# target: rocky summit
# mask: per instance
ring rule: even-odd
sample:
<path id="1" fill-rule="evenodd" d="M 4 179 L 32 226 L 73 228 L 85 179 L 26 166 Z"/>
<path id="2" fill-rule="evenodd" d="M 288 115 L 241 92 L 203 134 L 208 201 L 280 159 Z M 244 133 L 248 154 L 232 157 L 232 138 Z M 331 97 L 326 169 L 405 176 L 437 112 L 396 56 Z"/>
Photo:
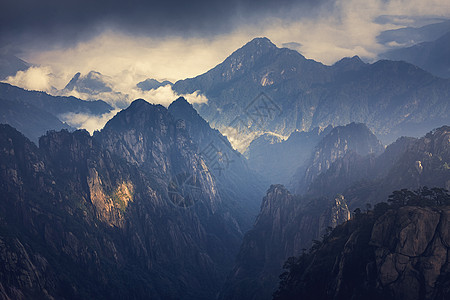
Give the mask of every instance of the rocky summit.
<path id="1" fill-rule="evenodd" d="M 36 298 L 86 298 L 111 299 L 115 298 L 192 299 L 212 299 L 222 283 L 238 249 L 244 231 L 252 214 L 247 208 L 239 209 L 244 203 L 229 198 L 209 169 L 186 130 L 164 107 L 137 100 L 111 120 L 103 129 L 92 137 L 85 131 L 67 132 L 51 132 L 41 138 L 39 148 L 14 129 L 6 125 L 1 127 L 1 226 L 1 295 L 5 298 L 23 299 Z"/>

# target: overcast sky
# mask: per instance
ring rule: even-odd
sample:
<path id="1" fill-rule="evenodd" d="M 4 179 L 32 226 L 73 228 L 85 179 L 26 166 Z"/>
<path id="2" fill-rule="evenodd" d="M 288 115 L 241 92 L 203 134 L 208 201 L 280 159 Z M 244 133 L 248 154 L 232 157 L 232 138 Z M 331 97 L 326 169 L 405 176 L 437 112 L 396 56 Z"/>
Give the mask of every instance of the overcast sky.
<path id="1" fill-rule="evenodd" d="M 15 79 L 18 85 L 34 84 L 45 91 L 50 85 L 61 89 L 76 72 L 86 73 L 95 70 L 121 80 L 115 80 L 124 88 L 148 77 L 159 79 L 177 80 L 198 75 L 217 65 L 231 53 L 254 37 L 266 36 L 278 46 L 288 43 L 308 58 L 331 64 L 343 57 L 358 55 L 369 61 L 385 48 L 376 42 L 376 36 L 383 30 L 416 24 L 420 18 L 450 18 L 450 1 L 446 0 L 297 0 L 233 0 L 229 1 L 199 0 L 184 1 L 98 0 L 65 1 L 61 0 L 3 0 L 0 12 L 0 49 L 10 51 L 38 66 L 29 73 Z M 379 16 L 387 16 L 381 23 Z"/>

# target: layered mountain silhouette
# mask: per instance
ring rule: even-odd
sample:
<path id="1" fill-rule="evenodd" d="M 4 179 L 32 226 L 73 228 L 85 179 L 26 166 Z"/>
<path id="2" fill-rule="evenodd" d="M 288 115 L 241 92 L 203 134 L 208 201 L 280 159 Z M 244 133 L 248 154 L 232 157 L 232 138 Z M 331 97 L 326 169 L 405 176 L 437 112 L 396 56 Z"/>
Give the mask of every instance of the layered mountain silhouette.
<path id="1" fill-rule="evenodd" d="M 345 196 L 351 209 L 364 208 L 368 202 L 373 205 L 386 199 L 392 191 L 407 188 L 412 190 L 422 186 L 439 187 L 450 189 L 450 171 L 448 167 L 450 156 L 449 147 L 450 129 L 447 125 L 429 133 L 420 139 L 403 137 L 387 147 L 385 151 L 379 156 L 370 155 L 366 156 L 356 155 L 352 153 L 335 161 L 326 172 L 318 176 L 316 180 L 309 186 L 309 194 L 329 196 L 339 193 Z"/>
<path id="2" fill-rule="evenodd" d="M 60 129 L 75 130 L 65 123 L 64 123 L 54 115 L 44 110 L 38 108 L 29 103 L 25 103 L 0 99 L 0 123 L 4 124 L 8 124 L 18 129 L 33 142 L 38 143 L 38 139 L 48 131 L 51 130 L 62 130 Z"/>
<path id="3" fill-rule="evenodd" d="M 24 71 L 28 69 L 32 65 L 10 53 L 0 53 L 0 80 L 5 80 L 7 77 L 16 75 L 18 71 Z"/>
<path id="4" fill-rule="evenodd" d="M 229 127 L 237 128 L 239 138 L 246 136 L 248 129 L 257 133 L 271 132 L 285 136 L 290 135 L 294 130 L 308 131 L 316 127 L 337 126 L 355 122 L 365 123 L 384 143 L 390 143 L 401 135 L 414 136 L 423 135 L 428 131 L 449 122 L 448 100 L 450 91 L 450 81 L 435 77 L 419 68 L 405 62 L 381 61 L 371 64 L 365 64 L 357 57 L 344 59 L 332 66 L 327 66 L 304 57 L 295 51 L 284 48 L 278 48 L 266 38 L 257 38 L 236 51 L 223 62 L 206 73 L 193 78 L 179 81 L 174 84 L 173 89 L 179 93 L 191 93 L 198 90 L 208 98 L 208 103 L 196 106 L 200 114 L 214 127 L 225 133 Z M 249 145 L 250 140 L 242 149 Z"/>
<path id="5" fill-rule="evenodd" d="M 29 91 L 4 83 L 0 83 L 0 100 L 2 104 L 0 107 L 0 123 L 9 124 L 23 133 L 31 140 L 37 144 L 39 137 L 43 135 L 49 130 L 74 129 L 62 121 L 64 114 L 86 114 L 94 116 L 109 113 L 113 108 L 108 104 L 102 101 L 85 101 L 72 97 L 62 97 L 49 95 L 43 92 L 33 91 Z"/>
<path id="6" fill-rule="evenodd" d="M 0 97 L 7 100 L 27 103 L 56 115 L 64 114 L 68 112 L 94 114 L 92 115 L 106 113 L 112 110 L 111 106 L 103 101 L 99 100 L 95 101 L 85 101 L 72 97 L 66 97 L 52 96 L 44 92 L 32 91 L 25 90 L 5 83 L 0 83 Z"/>
<path id="7" fill-rule="evenodd" d="M 311 246 L 313 240 L 324 234 L 329 226 L 333 227 L 350 219 L 350 211 L 344 198 L 340 196 L 333 198 L 309 198 L 292 195 L 283 185 L 274 185 L 269 188 L 266 196 L 263 200 L 260 213 L 254 226 L 245 236 L 234 266 L 220 294 L 220 299 L 270 299 L 277 286 L 284 262 L 288 257 L 300 254 Z"/>
<path id="8" fill-rule="evenodd" d="M 377 41 L 382 44 L 389 48 L 408 47 L 418 44 L 426 42 L 430 42 L 434 41 L 450 31 L 450 20 L 445 20 L 447 21 L 443 21 L 430 24 L 424 26 L 416 27 L 409 26 L 396 29 L 388 30 L 381 32 L 377 37 Z"/>
<path id="9" fill-rule="evenodd" d="M 71 91 L 75 90 L 80 93 L 84 93 L 92 95 L 97 95 L 104 92 L 112 92 L 112 85 L 108 82 L 108 78 L 100 73 L 95 71 L 91 71 L 85 75 L 81 75 L 80 71 L 73 76 L 73 77 L 65 87 L 64 90 L 67 91 Z"/>
<path id="10" fill-rule="evenodd" d="M 113 78 L 109 76 L 93 70 L 92 70 L 86 74 L 76 73 L 63 89 L 55 92 L 56 95 L 71 96 L 75 96 L 86 100 L 93 101 L 101 99 L 110 104 L 121 109 L 127 108 L 132 99 L 125 93 L 118 91 L 115 86 Z"/>
<path id="11" fill-rule="evenodd" d="M 155 79 L 149 78 L 146 79 L 146 80 L 139 82 L 136 86 L 143 91 L 147 91 L 149 90 L 156 89 L 163 86 L 170 85 L 172 86 L 173 84 L 172 82 L 165 80 L 161 82 Z"/>
<path id="12" fill-rule="evenodd" d="M 448 31 L 437 39 L 429 42 L 420 43 L 406 48 L 402 48 L 389 51 L 380 55 L 383 58 L 393 60 L 400 60 L 408 62 L 418 66 L 423 69 L 437 76 L 445 78 L 450 78 L 450 58 L 448 54 L 450 50 L 450 25 Z"/>

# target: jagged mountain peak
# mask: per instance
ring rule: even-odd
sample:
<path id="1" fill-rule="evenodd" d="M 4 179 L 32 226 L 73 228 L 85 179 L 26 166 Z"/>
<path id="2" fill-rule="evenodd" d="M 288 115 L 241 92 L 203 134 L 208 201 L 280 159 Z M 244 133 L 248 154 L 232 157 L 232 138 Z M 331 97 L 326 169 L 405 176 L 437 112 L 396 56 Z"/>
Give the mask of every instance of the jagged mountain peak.
<path id="1" fill-rule="evenodd" d="M 171 107 L 177 107 L 187 109 L 193 109 L 192 105 L 183 97 L 179 97 L 169 105 L 169 111 Z"/>
<path id="2" fill-rule="evenodd" d="M 104 75 L 96 71 L 92 70 L 85 75 L 82 75 L 80 72 L 76 73 L 65 87 L 64 90 L 69 91 L 75 90 L 82 93 L 94 94 L 94 95 L 99 93 L 106 92 L 112 92 L 112 85 L 109 77 Z"/>
<path id="3" fill-rule="evenodd" d="M 181 119 L 191 124 L 191 126 L 207 126 L 207 122 L 200 116 L 192 105 L 183 97 L 179 97 L 169 105 L 168 110 L 173 117 L 177 119 Z"/>
<path id="4" fill-rule="evenodd" d="M 64 89 L 67 90 L 73 90 L 76 84 L 76 83 L 80 77 L 81 75 L 80 71 L 79 73 L 78 71 L 72 78 L 69 82 L 65 87 Z"/>
<path id="5" fill-rule="evenodd" d="M 214 73 L 219 72 L 223 80 L 228 81 L 233 79 L 254 69 L 262 69 L 268 66 L 278 65 L 279 66 L 289 66 L 292 64 L 298 64 L 304 62 L 306 59 L 301 54 L 296 51 L 285 48 L 279 48 L 268 39 L 266 38 L 255 38 L 234 52 L 222 63 L 215 68 L 211 70 Z"/>
<path id="6" fill-rule="evenodd" d="M 291 55 L 298 59 L 305 59 L 303 55 L 296 51 L 286 48 L 279 48 L 266 37 L 259 37 L 253 39 L 237 50 L 230 55 L 225 62 L 228 60 L 239 59 L 243 62 L 250 63 L 257 60 L 257 59 L 269 54 L 270 55 L 283 54 L 287 56 Z"/>
<path id="7" fill-rule="evenodd" d="M 258 37 L 253 39 L 245 45 L 244 44 L 243 48 L 248 47 L 258 47 L 262 48 L 266 47 L 271 48 L 276 48 L 276 45 L 271 42 L 267 37 Z"/>
<path id="8" fill-rule="evenodd" d="M 286 187 L 284 185 L 280 184 L 272 184 L 269 188 L 267 192 L 267 195 L 290 195 L 290 193 Z"/>
<path id="9" fill-rule="evenodd" d="M 256 56 L 260 56 L 280 49 L 267 38 L 263 37 L 261 38 L 255 38 L 247 43 L 243 46 L 235 51 L 229 56 L 225 62 L 230 59 L 236 59 L 240 57 L 251 58 Z"/>
<path id="10" fill-rule="evenodd" d="M 208 144 L 212 143 L 223 151 L 236 154 L 227 138 L 222 135 L 217 129 L 212 129 L 207 121 L 202 118 L 194 107 L 184 97 L 180 97 L 169 105 L 168 112 L 177 120 L 182 120 L 182 123 L 189 134 L 197 143 L 199 147 L 203 148 L 208 147 Z"/>
<path id="11" fill-rule="evenodd" d="M 220 136 L 228 146 L 228 141 L 221 135 L 219 131 L 213 129 L 209 126 L 208 122 L 203 119 L 198 113 L 196 109 L 183 97 L 179 97 L 168 106 L 168 112 L 177 120 L 183 120 L 182 122 L 191 136 L 199 140 L 197 141 L 200 145 L 205 141 L 204 138 L 208 136 L 212 139 L 212 135 L 216 136 L 216 137 Z M 205 139 L 209 141 L 209 138 Z"/>
<path id="12" fill-rule="evenodd" d="M 293 196 L 285 186 L 281 184 L 272 184 L 267 191 L 266 195 L 263 199 L 261 206 L 261 211 L 258 219 L 265 218 L 263 217 L 274 215 L 279 208 L 289 203 L 293 198 Z"/>
<path id="13" fill-rule="evenodd" d="M 329 134 L 323 139 L 319 145 L 319 147 L 324 146 L 330 142 L 335 143 L 336 141 L 339 142 L 345 140 L 350 143 L 353 140 L 355 146 L 352 150 L 361 155 L 365 155 L 371 153 L 380 153 L 385 149 L 381 143 L 369 128 L 363 123 L 357 123 L 353 122 L 349 124 L 344 126 L 338 126 L 331 130 Z"/>
<path id="14" fill-rule="evenodd" d="M 152 104 L 142 99 L 137 99 L 132 102 L 129 107 L 119 112 L 110 120 L 105 125 L 101 132 L 114 131 L 119 131 L 133 129 L 143 131 L 147 131 L 151 129 L 158 128 L 163 131 L 167 124 L 171 122 L 173 118 L 168 112 L 166 108 L 159 104 Z"/>
<path id="15" fill-rule="evenodd" d="M 448 136 L 450 132 L 450 126 L 444 125 L 444 126 L 437 128 L 432 131 L 425 136 L 427 137 L 431 135 L 439 136 L 446 135 Z"/>
<path id="16" fill-rule="evenodd" d="M 153 106 L 162 106 L 160 105 L 156 105 L 152 104 L 141 98 L 134 100 L 129 106 L 126 110 L 140 109 L 143 108 L 149 108 Z"/>
<path id="17" fill-rule="evenodd" d="M 128 108 L 124 109 L 122 112 L 129 114 L 140 113 L 140 112 L 151 113 L 151 114 L 156 113 L 166 112 L 167 110 L 165 107 L 159 104 L 152 104 L 141 98 L 135 100 L 130 104 Z"/>
<path id="18" fill-rule="evenodd" d="M 365 124 L 353 122 L 345 126 L 338 126 L 333 129 L 316 145 L 305 172 L 304 166 L 300 167 L 294 176 L 294 181 L 299 180 L 295 178 L 303 178 L 299 183 L 294 184 L 296 193 L 301 194 L 306 191 L 307 187 L 322 173 L 326 172 L 334 162 L 350 153 L 356 154 L 358 156 L 363 157 L 367 155 L 376 155 L 380 154 L 385 150 L 382 144 L 372 132 Z"/>
<path id="19" fill-rule="evenodd" d="M 169 81 L 165 80 L 160 82 L 160 81 L 157 80 L 152 78 L 147 78 L 146 80 L 139 82 L 136 86 L 140 89 L 144 91 L 146 91 L 159 88 L 160 87 L 167 85 L 173 85 L 173 83 Z"/>
<path id="20" fill-rule="evenodd" d="M 346 57 L 336 62 L 333 66 L 338 69 L 342 71 L 353 71 L 357 70 L 366 65 L 360 58 L 361 57 L 354 55 L 356 56 L 350 57 Z"/>

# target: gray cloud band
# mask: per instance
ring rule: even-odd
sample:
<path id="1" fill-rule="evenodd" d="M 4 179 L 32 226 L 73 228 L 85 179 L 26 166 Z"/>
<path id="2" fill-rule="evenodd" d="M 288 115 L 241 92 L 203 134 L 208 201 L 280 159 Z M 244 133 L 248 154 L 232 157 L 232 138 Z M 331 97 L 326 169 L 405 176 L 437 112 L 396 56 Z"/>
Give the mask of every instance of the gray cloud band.
<path id="1" fill-rule="evenodd" d="M 269 15 L 287 18 L 298 18 L 305 11 L 317 6 L 324 2 L 334 0 L 303 0 L 299 1 L 289 0 L 274 1 L 264 0 L 260 1 L 252 0 L 211 1 L 204 0 L 184 1 L 147 1 L 135 0 L 127 1 L 109 0 L 89 1 L 85 0 L 75 1 L 65 1 L 45 0 L 41 1 L 18 0 L 14 1 L 4 1 L 0 14 L 0 46 L 11 45 L 30 45 L 42 43 L 69 46 L 82 40 L 88 39 L 106 29 L 120 30 L 135 35 L 146 35 L 157 36 L 176 35 L 191 36 L 200 35 L 205 36 L 228 32 L 243 24 L 251 24 L 260 21 Z"/>

